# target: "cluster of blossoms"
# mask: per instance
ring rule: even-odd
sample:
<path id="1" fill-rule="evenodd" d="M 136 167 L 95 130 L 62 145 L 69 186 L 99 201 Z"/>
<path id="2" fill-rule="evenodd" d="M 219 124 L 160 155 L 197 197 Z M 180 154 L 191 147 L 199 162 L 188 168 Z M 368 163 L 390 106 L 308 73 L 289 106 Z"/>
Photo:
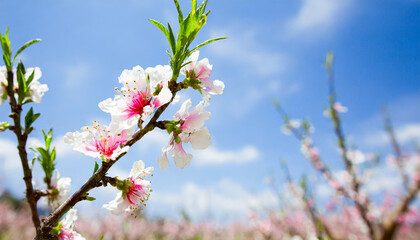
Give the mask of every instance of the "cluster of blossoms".
<path id="1" fill-rule="evenodd" d="M 34 76 L 33 79 L 29 85 L 29 94 L 25 98 L 23 102 L 30 100 L 36 103 L 40 103 L 43 96 L 49 89 L 47 84 L 41 84 L 39 81 L 42 75 L 40 68 L 36 67 L 34 68 L 30 68 L 26 69 L 26 72 L 24 76 L 27 80 L 33 72 Z M 4 103 L 4 101 L 8 98 L 6 88 L 8 84 L 7 75 L 7 70 L 6 66 L 0 66 L 0 104 Z M 13 84 L 16 97 L 17 99 L 17 94 L 18 84 L 16 71 L 14 68 L 13 73 Z"/>
<path id="2" fill-rule="evenodd" d="M 40 39 L 30 40 L 13 53 L 8 35 L 8 28 L 4 36 L 0 32 L 0 39 L 5 67 L 0 67 L 0 104 L 10 98 L 12 125 L 7 122 L 0 122 L 0 131 L 12 130 L 17 137 L 26 188 L 26 197 L 30 207 L 33 224 L 36 230 L 36 239 L 49 239 L 53 233 L 60 240 L 85 239 L 72 229 L 77 218 L 75 210 L 70 210 L 77 203 L 84 200 L 92 201 L 96 199 L 89 196 L 89 191 L 97 187 L 110 185 L 120 190 L 116 198 L 103 206 L 115 214 L 126 212 L 136 215 L 146 204 L 151 192 L 151 182 L 143 179 L 152 175 L 153 167 L 146 168 L 142 160 L 135 162 L 129 176 L 123 180 L 107 175 L 110 167 L 126 154 L 131 146 L 156 128 L 167 131 L 171 138 L 167 147 L 163 148 L 163 153 L 158 159 L 158 163 L 163 170 L 170 165 L 166 153 L 171 152 L 177 167 L 183 168 L 190 164 L 192 155 L 185 152 L 182 144 L 189 143 L 196 149 L 205 149 L 211 144 L 209 130 L 202 125 L 211 116 L 204 108 L 208 105 L 212 95 L 223 94 L 224 82 L 210 79 L 212 68 L 207 58 L 200 60 L 198 49 L 210 43 L 224 38 L 216 38 L 208 40 L 190 49 L 191 44 L 200 30 L 205 24 L 210 11 L 206 11 L 207 0 L 204 0 L 198 7 L 196 0 L 191 0 L 191 11 L 185 20 L 178 0 L 174 0 L 179 16 L 179 33 L 175 36 L 168 22 L 168 30 L 159 21 L 148 19 L 164 33 L 169 43 L 171 52 L 167 51 L 170 58 L 169 65 L 165 66 L 160 65 L 144 69 L 139 66 L 122 71 L 118 79 L 122 86 L 114 88 L 117 93 L 114 97 L 101 101 L 98 105 L 101 110 L 110 114 L 111 120 L 107 125 L 100 124 L 96 121 L 78 131 L 65 133 L 64 142 L 72 145 L 73 149 L 93 158 L 102 160 L 100 166 L 96 161 L 93 174 L 78 191 L 69 197 L 71 178 L 61 178 L 55 169 L 56 147 L 51 147 L 52 139 L 52 129 L 47 133 L 43 131 L 45 146 L 30 148 L 35 154 L 30 167 L 26 150 L 28 135 L 35 129 L 32 125 L 40 115 L 32 107 L 27 111 L 22 124 L 23 105 L 32 102 L 39 103 L 49 86 L 39 83 L 41 72 L 39 68 L 25 69 L 21 60 L 13 71 L 15 61 L 19 54 L 29 46 L 42 40 Z M 170 103 L 176 103 L 178 98 L 177 92 L 190 87 L 203 95 L 203 101 L 191 110 L 192 101 L 189 99 L 182 104 L 181 108 L 174 116 L 175 120 L 158 120 Z M 33 164 L 37 160 L 46 176 L 42 178 L 48 189 L 42 190 L 34 187 L 32 174 Z M 45 197 L 53 211 L 48 217 L 41 219 L 37 207 L 41 197 Z M 57 222 L 67 212 L 67 217 L 56 226 Z M 186 78 L 178 81 L 180 75 Z"/>
<path id="3" fill-rule="evenodd" d="M 174 120 L 166 126 L 168 133 L 173 133 L 168 145 L 162 149 L 163 153 L 159 156 L 158 161 L 159 166 L 164 170 L 168 167 L 169 163 L 167 153 L 172 151 L 171 155 L 174 160 L 176 166 L 182 168 L 189 166 L 192 158 L 192 154 L 186 153 L 183 147 L 183 143 L 191 143 L 192 148 L 197 149 L 205 149 L 211 145 L 210 134 L 207 127 L 202 128 L 205 121 L 210 118 L 211 114 L 204 109 L 208 105 L 212 95 L 217 95 L 222 94 L 225 86 L 223 82 L 219 80 L 211 81 L 210 76 L 212 68 L 207 58 L 198 61 L 199 51 L 196 51 L 186 60 L 187 64 L 181 69 L 181 73 L 186 76 L 184 83 L 199 91 L 203 96 L 203 101 L 196 105 L 193 109 L 189 110 L 192 105 L 191 99 L 186 100 L 182 105 L 180 109 L 174 116 Z"/>
<path id="4" fill-rule="evenodd" d="M 84 127 L 79 131 L 66 133 L 64 141 L 73 145 L 73 149 L 93 158 L 99 158 L 105 162 L 114 161 L 129 149 L 127 142 L 131 140 L 136 128 L 143 125 L 157 108 L 169 103 L 175 99 L 174 92 L 170 88 L 171 81 L 175 81 L 171 67 L 159 65 L 145 69 L 137 66 L 130 70 L 124 70 L 118 78 L 119 82 L 123 85 L 120 89 L 116 88 L 117 94 L 113 99 L 109 98 L 97 104 L 101 110 L 111 115 L 111 121 L 109 125 L 101 125 L 95 121 L 92 127 Z M 212 115 L 204 109 L 208 105 L 212 95 L 222 94 L 224 87 L 224 83 L 218 80 L 213 81 L 209 78 L 213 67 L 206 58 L 198 61 L 199 54 L 197 50 L 186 61 L 186 65 L 179 71 L 186 77 L 182 84 L 183 88 L 191 87 L 199 91 L 203 96 L 203 100 L 190 110 L 193 102 L 189 99 L 184 102 L 172 121 L 165 121 L 164 127 L 171 136 L 168 146 L 162 149 L 163 153 L 158 159 L 158 165 L 165 170 L 169 164 L 167 153 L 171 152 L 176 166 L 182 168 L 189 165 L 192 158 L 191 154 L 185 152 L 183 144 L 190 143 L 193 149 L 205 149 L 211 144 L 209 130 L 203 126 L 206 120 Z M 142 178 L 151 175 L 152 167 L 146 168 L 141 160 L 133 164 L 133 169 L 127 179 L 121 180 L 114 178 L 117 182 L 113 185 L 121 191 L 114 200 L 103 206 L 116 214 L 127 212 L 134 214 L 145 205 L 150 193 L 150 182 Z"/>

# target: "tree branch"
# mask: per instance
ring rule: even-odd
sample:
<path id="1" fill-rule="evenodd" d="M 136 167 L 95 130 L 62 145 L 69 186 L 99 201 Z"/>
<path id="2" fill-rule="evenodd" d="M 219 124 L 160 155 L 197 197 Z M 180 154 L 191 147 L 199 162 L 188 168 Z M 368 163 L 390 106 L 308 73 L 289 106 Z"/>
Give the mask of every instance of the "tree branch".
<path id="1" fill-rule="evenodd" d="M 90 177 L 82 187 L 78 190 L 58 208 L 49 216 L 42 220 L 41 224 L 40 229 L 35 238 L 36 240 L 49 239 L 54 239 L 54 237 L 50 235 L 51 230 L 55 227 L 62 216 L 79 202 L 83 200 L 87 193 L 92 189 L 96 187 L 100 181 L 105 179 L 107 171 L 121 158 L 127 153 L 125 152 L 116 157 L 115 161 L 103 162 L 98 171 Z M 168 85 L 173 95 L 170 101 L 157 109 L 155 113 L 151 119 L 145 127 L 139 130 L 133 135 L 132 139 L 126 142 L 124 146 L 131 146 L 138 141 L 148 133 L 156 127 L 156 123 L 159 118 L 173 100 L 177 92 L 181 90 L 180 85 L 177 84 L 175 78 L 172 78 Z"/>
<path id="2" fill-rule="evenodd" d="M 36 229 L 39 229 L 40 223 L 39 214 L 37 208 L 37 200 L 35 195 L 32 183 L 32 171 L 29 166 L 27 154 L 26 149 L 26 144 L 28 136 L 28 133 L 22 132 L 21 122 L 20 124 L 21 118 L 22 106 L 17 103 L 14 94 L 13 78 L 14 78 L 12 71 L 7 71 L 7 79 L 8 83 L 7 88 L 7 92 L 11 109 L 10 117 L 13 119 L 14 123 L 12 130 L 15 134 L 17 138 L 18 144 L 18 150 L 21 161 L 24 176 L 23 179 L 25 183 L 26 187 L 26 197 L 30 207 L 32 217 L 32 221 Z"/>

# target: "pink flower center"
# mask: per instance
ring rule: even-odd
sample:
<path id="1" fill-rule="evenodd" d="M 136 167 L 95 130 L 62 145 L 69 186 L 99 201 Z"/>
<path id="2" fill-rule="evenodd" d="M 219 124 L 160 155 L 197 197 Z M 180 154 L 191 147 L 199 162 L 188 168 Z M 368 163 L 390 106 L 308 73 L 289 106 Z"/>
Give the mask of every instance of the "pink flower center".
<path id="1" fill-rule="evenodd" d="M 130 178 L 130 183 L 133 185 L 128 188 L 128 192 L 126 196 L 128 201 L 132 205 L 138 206 L 143 204 L 143 202 L 147 200 L 149 195 L 145 190 L 145 188 L 143 184 L 142 183 L 142 179 L 140 178 L 136 178 L 134 179 Z"/>
<path id="2" fill-rule="evenodd" d="M 190 128 L 191 122 L 197 121 L 200 116 L 200 115 L 195 112 L 190 112 L 188 116 L 185 118 L 180 127 L 180 130 L 188 130 Z"/>
<path id="3" fill-rule="evenodd" d="M 194 78 L 199 80 L 203 80 L 205 78 L 201 75 L 204 75 L 202 74 L 208 70 L 203 66 L 201 66 L 198 72 L 195 71 L 197 70 L 193 68 L 186 72 L 187 77 L 193 78 L 194 80 Z"/>
<path id="4" fill-rule="evenodd" d="M 127 114 L 126 117 L 127 119 L 138 114 L 140 115 L 143 114 L 144 110 L 143 110 L 145 106 L 150 105 L 151 99 L 151 94 L 147 92 L 144 93 L 140 91 L 136 91 L 138 92 L 133 93 L 127 101 L 127 107 L 128 108 L 123 111 Z"/>
<path id="5" fill-rule="evenodd" d="M 93 142 L 92 142 L 86 146 L 86 150 L 94 152 L 98 152 L 103 156 L 107 156 L 105 157 L 110 158 L 114 152 L 121 144 L 125 144 L 127 140 L 126 130 L 125 132 L 125 130 L 118 134 L 111 134 L 107 135 L 105 134 L 105 136 L 101 135 L 99 139 L 95 138 Z M 103 130 L 104 133 L 109 133 L 110 132 L 106 132 Z"/>
<path id="6" fill-rule="evenodd" d="M 59 240 L 73 240 L 74 238 L 74 236 L 72 232 L 68 229 L 64 227 L 63 228 L 62 226 L 61 231 L 58 237 Z"/>

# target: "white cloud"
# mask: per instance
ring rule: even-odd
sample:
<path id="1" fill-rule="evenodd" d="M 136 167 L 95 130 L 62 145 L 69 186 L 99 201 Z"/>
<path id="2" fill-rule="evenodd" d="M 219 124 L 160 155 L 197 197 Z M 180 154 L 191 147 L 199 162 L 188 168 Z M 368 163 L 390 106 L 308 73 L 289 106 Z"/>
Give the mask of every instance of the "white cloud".
<path id="1" fill-rule="evenodd" d="M 55 139 L 51 144 L 53 147 L 56 146 L 57 158 L 62 158 L 70 155 L 76 153 L 73 149 L 72 145 L 64 143 L 64 136 L 58 136 L 60 137 L 55 137 Z"/>
<path id="2" fill-rule="evenodd" d="M 408 124 L 402 127 L 397 129 L 396 135 L 397 139 L 403 143 L 405 143 L 411 141 L 411 140 L 420 138 L 420 123 L 418 124 Z"/>
<path id="3" fill-rule="evenodd" d="M 209 49 L 215 54 L 242 68 L 240 69 L 248 74 L 260 77 L 267 77 L 276 75 L 283 72 L 286 68 L 286 57 L 279 53 L 271 50 L 265 47 L 264 44 L 260 43 L 257 38 L 258 34 L 255 29 L 251 29 L 244 32 L 236 32 L 226 28 L 211 29 L 211 37 L 228 36 L 228 39 L 221 41 L 217 44 L 211 45 Z M 249 29 L 249 25 L 248 27 L 245 29 Z"/>
<path id="4" fill-rule="evenodd" d="M 56 147 L 56 154 L 57 158 L 63 158 L 73 154 L 77 152 L 73 150 L 73 149 L 72 145 L 64 143 L 64 135 L 60 135 L 62 136 L 54 137 L 50 147 Z M 28 148 L 31 147 L 45 147 L 45 144 L 43 140 L 42 141 L 36 138 L 29 138 L 27 144 Z"/>
<path id="5" fill-rule="evenodd" d="M 40 147 L 44 146 L 44 142 L 40 140 L 37 138 L 28 138 L 27 143 L 27 148 L 33 148 Z"/>
<path id="6" fill-rule="evenodd" d="M 237 150 L 221 150 L 213 146 L 205 150 L 196 151 L 194 155 L 197 160 L 197 164 L 202 165 L 217 165 L 233 163 L 240 164 L 256 161 L 260 156 L 260 152 L 255 146 L 249 145 Z"/>
<path id="7" fill-rule="evenodd" d="M 228 179 L 224 179 L 211 186 L 204 187 L 191 182 L 185 184 L 178 193 L 160 192 L 153 192 L 150 198 L 151 204 L 150 206 L 152 211 L 162 211 L 167 217 L 168 211 L 177 214 L 178 209 L 185 209 L 195 219 L 207 216 L 210 212 L 215 217 L 223 217 L 226 221 L 226 217 L 232 219 L 244 218 L 249 210 L 254 209 L 259 210 L 278 207 L 278 200 L 274 193 L 269 190 L 263 190 L 252 193 L 239 184 Z M 152 208 L 156 205 L 155 209 Z"/>
<path id="8" fill-rule="evenodd" d="M 114 177 L 116 176 L 120 178 L 120 179 L 125 178 L 127 178 L 129 174 L 130 173 L 126 170 L 120 168 L 116 166 L 113 167 L 109 169 L 111 170 L 108 171 L 109 175 Z"/>
<path id="9" fill-rule="evenodd" d="M 8 171 L 10 170 L 14 170 L 18 169 L 21 165 L 17 149 L 17 144 L 13 141 L 12 141 L 5 139 L 0 139 L 0 144 L 1 148 L 0 155 L 0 159 L 2 162 L 2 168 Z"/>
<path id="10" fill-rule="evenodd" d="M 167 132 L 163 130 L 155 129 L 156 130 L 150 132 L 144 136 L 140 142 L 138 144 L 138 148 L 141 152 L 146 151 L 151 148 L 156 149 L 160 149 L 167 145 L 170 139 L 170 137 L 167 133 Z"/>
<path id="11" fill-rule="evenodd" d="M 84 62 L 77 62 L 75 63 L 64 67 L 63 72 L 64 80 L 67 87 L 71 87 L 74 88 L 80 86 L 81 84 L 86 82 L 91 76 L 91 67 L 88 63 Z"/>
<path id="12" fill-rule="evenodd" d="M 350 0 L 304 0 L 297 14 L 288 24 L 289 34 L 293 36 L 298 35 L 304 33 L 311 33 L 311 37 L 315 33 L 323 33 L 328 30 L 342 18 L 345 10 L 347 10 L 350 2 Z"/>
<path id="13" fill-rule="evenodd" d="M 332 187 L 327 184 L 319 183 L 320 184 L 316 184 L 315 192 L 317 197 L 324 199 L 327 199 L 333 196 L 334 192 Z"/>
<path id="14" fill-rule="evenodd" d="M 410 123 L 412 124 L 407 124 L 403 126 L 399 127 L 395 129 L 395 133 L 397 140 L 400 144 L 404 144 L 412 142 L 411 141 L 420 139 L 420 123 Z M 390 141 L 389 134 L 388 135 L 385 131 L 381 131 L 366 136 L 364 137 L 364 141 L 367 145 L 374 146 L 383 146 L 390 145 Z"/>
<path id="15" fill-rule="evenodd" d="M 2 162 L 2 166 L 1 167 L 8 171 L 11 170 L 17 170 L 21 168 L 21 163 L 17 148 L 17 142 L 6 139 L 0 139 L 0 144 L 1 148 L 0 155 L 0 161 Z M 39 139 L 33 138 L 28 138 L 27 143 L 27 151 L 29 155 L 32 151 L 28 149 L 31 148 L 42 146 L 43 144 Z"/>
<path id="16" fill-rule="evenodd" d="M 378 168 L 372 171 L 372 175 L 368 182 L 363 186 L 362 190 L 365 191 L 370 194 L 382 193 L 383 192 L 388 192 L 399 189 L 400 188 L 402 183 L 401 178 L 397 171 L 388 167 L 385 166 L 381 168 Z"/>

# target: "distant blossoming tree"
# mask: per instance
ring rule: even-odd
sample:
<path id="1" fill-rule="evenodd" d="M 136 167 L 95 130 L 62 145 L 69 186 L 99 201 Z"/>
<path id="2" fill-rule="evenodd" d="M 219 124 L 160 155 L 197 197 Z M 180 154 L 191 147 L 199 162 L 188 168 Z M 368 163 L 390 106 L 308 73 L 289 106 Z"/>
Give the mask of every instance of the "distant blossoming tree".
<path id="1" fill-rule="evenodd" d="M 349 110 L 337 100 L 333 74 L 333 54 L 329 51 L 324 65 L 328 71 L 329 81 L 329 105 L 323 114 L 333 122 L 333 129 L 337 138 L 338 151 L 344 165 L 344 170 L 330 168 L 321 157 L 320 151 L 315 145 L 311 137 L 313 128 L 308 120 L 291 119 L 277 101 L 273 101 L 275 107 L 285 121 L 281 131 L 287 135 L 294 135 L 301 143 L 300 149 L 302 153 L 312 164 L 316 171 L 320 173 L 335 193 L 332 199 L 326 205 L 327 210 L 336 210 L 335 213 L 331 212 L 326 213 L 317 208 L 316 202 L 312 196 L 310 187 L 305 178 L 302 179 L 301 184 L 294 184 L 285 164 L 282 165 L 288 182 L 288 188 L 300 203 L 312 223 L 312 236 L 324 239 L 348 239 L 352 238 L 359 239 L 384 240 L 394 239 L 400 227 L 413 223 L 420 223 L 419 211 L 413 208 L 413 204 L 420 191 L 420 154 L 405 152 L 398 142 L 392 125 L 386 109 L 384 111 L 385 128 L 389 135 L 393 154 L 387 157 L 388 165 L 394 168 L 400 174 L 402 185 L 397 194 L 385 193 L 378 199 L 367 191 L 365 186 L 371 179 L 373 169 L 380 163 L 379 156 L 372 154 L 365 154 L 356 148 L 349 145 L 344 132 L 341 119 L 341 115 Z"/>

